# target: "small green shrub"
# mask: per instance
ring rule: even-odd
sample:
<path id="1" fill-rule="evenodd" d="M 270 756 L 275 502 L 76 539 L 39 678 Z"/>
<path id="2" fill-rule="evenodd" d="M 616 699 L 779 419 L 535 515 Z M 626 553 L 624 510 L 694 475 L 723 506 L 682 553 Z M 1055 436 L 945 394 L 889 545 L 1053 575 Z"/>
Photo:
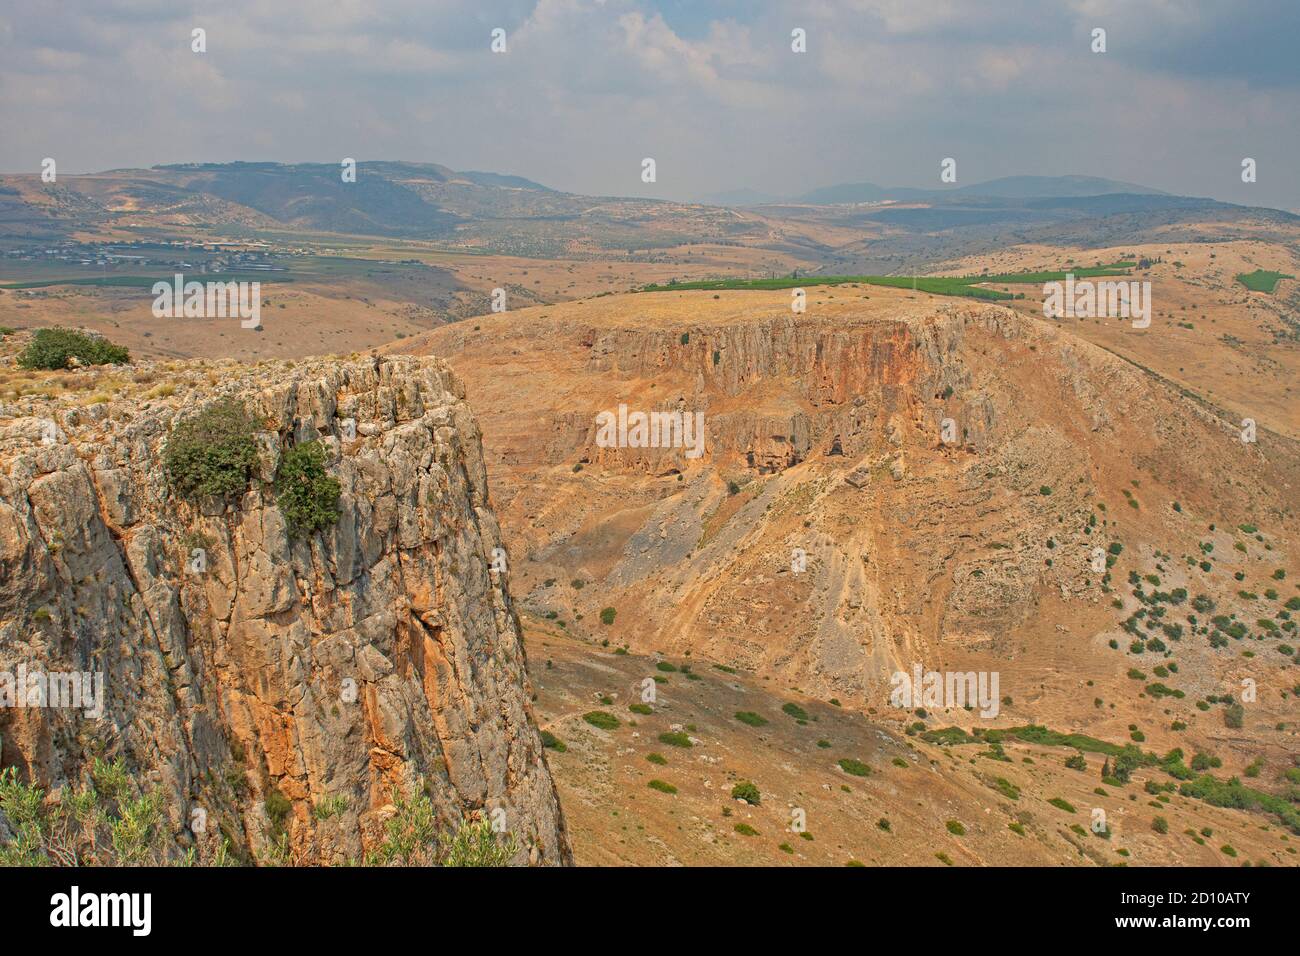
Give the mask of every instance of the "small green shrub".
<path id="1" fill-rule="evenodd" d="M 158 789 L 135 797 L 133 780 L 121 759 L 108 763 L 96 757 L 84 781 L 79 784 L 70 783 L 49 796 L 38 786 L 23 784 L 14 767 L 0 769 L 0 810 L 7 819 L 12 836 L 0 842 L 0 867 L 71 866 L 158 866 L 177 861 L 169 856 L 170 841 L 165 812 L 165 796 Z M 193 851 L 180 862 L 200 862 L 226 866 L 228 846 L 224 840 L 214 858 L 197 859 Z"/>
<path id="2" fill-rule="evenodd" d="M 735 714 L 736 719 L 750 726 L 760 727 L 769 723 L 765 718 L 754 712 L 746 711 L 742 711 Z"/>
<path id="3" fill-rule="evenodd" d="M 1241 704 L 1234 702 L 1226 707 L 1224 713 L 1224 722 L 1226 727 L 1233 729 L 1238 729 L 1242 728 L 1244 721 L 1244 709 Z"/>
<path id="4" fill-rule="evenodd" d="M 124 347 L 116 345 L 97 335 L 89 335 L 70 329 L 54 327 L 38 329 L 27 346 L 17 358 L 18 366 L 30 370 L 57 370 L 66 369 L 73 358 L 86 365 L 127 364 L 130 360 L 129 351 Z"/>
<path id="5" fill-rule="evenodd" d="M 761 801 L 761 795 L 759 789 L 752 782 L 746 781 L 742 781 L 733 786 L 731 793 L 732 799 L 742 799 L 747 803 L 753 805 L 759 805 Z"/>
<path id="6" fill-rule="evenodd" d="M 272 787 L 267 793 L 264 802 L 264 808 L 273 826 L 277 829 L 282 829 L 292 809 L 292 804 L 284 794 L 276 787 Z"/>
<path id="7" fill-rule="evenodd" d="M 592 711 L 583 715 L 583 719 L 589 724 L 600 729 L 607 730 L 613 730 L 619 727 L 620 723 L 617 717 L 604 711 Z"/>
<path id="8" fill-rule="evenodd" d="M 793 702 L 790 702 L 783 705 L 782 710 L 783 712 L 797 720 L 805 721 L 809 718 L 805 710 Z"/>
<path id="9" fill-rule="evenodd" d="M 395 811 L 384 823 L 385 840 L 371 855 L 369 862 L 374 865 L 390 865 L 400 863 L 406 865 L 420 865 L 431 861 L 437 837 L 436 817 L 430 797 L 420 787 L 410 799 L 395 790 L 393 794 L 393 804 Z"/>
<path id="10" fill-rule="evenodd" d="M 871 772 L 871 767 L 860 761 L 853 758 L 844 758 L 837 761 L 840 768 L 851 775 L 863 777 L 868 776 Z"/>
<path id="11" fill-rule="evenodd" d="M 183 498 L 191 499 L 208 496 L 227 497 L 242 494 L 247 487 L 251 469 L 257 458 L 257 448 L 253 437 L 257 424 L 241 403 L 223 398 L 177 424 L 168 439 L 163 454 L 163 465 L 173 490 Z"/>
<path id="12" fill-rule="evenodd" d="M 319 820 L 327 820 L 342 813 L 348 808 L 349 802 L 346 796 L 338 794 L 324 797 L 315 804 L 312 811 L 315 818 Z"/>
<path id="13" fill-rule="evenodd" d="M 648 787 L 672 796 L 678 792 L 675 786 L 659 779 L 654 779 L 648 782 Z"/>
<path id="14" fill-rule="evenodd" d="M 328 527 L 337 521 L 340 515 L 338 503 L 341 489 L 339 482 L 328 474 L 325 467 L 325 449 L 319 442 L 313 441 L 292 447 L 284 454 L 275 482 L 278 506 L 285 517 L 291 537 L 300 537 Z"/>
<path id="15" fill-rule="evenodd" d="M 1018 800 L 1020 795 L 1020 789 L 1009 781 L 1004 778 L 998 777 L 993 785 L 1000 793 L 1012 800 Z"/>

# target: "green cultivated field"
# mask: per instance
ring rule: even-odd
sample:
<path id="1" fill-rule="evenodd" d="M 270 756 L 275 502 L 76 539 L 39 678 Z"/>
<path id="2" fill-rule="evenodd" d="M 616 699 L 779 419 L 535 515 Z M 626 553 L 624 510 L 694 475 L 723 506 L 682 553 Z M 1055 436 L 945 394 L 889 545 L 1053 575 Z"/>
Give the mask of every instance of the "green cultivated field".
<path id="1" fill-rule="evenodd" d="M 983 287 L 988 284 L 1041 284 L 1054 281 L 1065 281 L 1067 272 L 1017 273 L 955 277 L 907 276 L 817 276 L 746 279 L 742 278 L 650 285 L 636 291 L 651 292 L 694 290 L 712 291 L 729 290 L 770 290 L 824 286 L 861 284 L 910 289 L 936 295 L 961 296 L 987 300 L 1004 300 L 1014 298 L 1011 293 Z M 1108 265 L 1070 269 L 1076 279 L 1128 275 L 1134 262 L 1117 262 Z"/>
<path id="2" fill-rule="evenodd" d="M 0 289 L 19 290 L 42 288 L 65 285 L 73 285 L 106 287 L 151 288 L 155 283 L 160 281 L 172 284 L 173 276 L 160 277 L 116 275 L 110 276 L 54 279 L 0 284 Z M 271 274 L 260 272 L 244 273 L 197 273 L 187 276 L 187 281 L 216 282 L 246 281 L 267 283 L 292 282 L 293 280 L 280 274 Z"/>
<path id="3" fill-rule="evenodd" d="M 1236 275 L 1235 279 L 1252 291 L 1271 293 L 1275 290 L 1278 281 L 1283 278 L 1291 279 L 1293 276 L 1273 271 L 1261 270 L 1256 270 L 1252 273 Z"/>

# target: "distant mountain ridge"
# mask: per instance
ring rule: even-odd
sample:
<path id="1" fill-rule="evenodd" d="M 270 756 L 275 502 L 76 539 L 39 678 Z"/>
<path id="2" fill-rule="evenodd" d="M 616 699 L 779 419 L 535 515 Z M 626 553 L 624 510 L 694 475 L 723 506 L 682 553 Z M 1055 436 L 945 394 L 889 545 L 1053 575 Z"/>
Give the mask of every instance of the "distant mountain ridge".
<path id="1" fill-rule="evenodd" d="M 447 238 L 467 223 L 572 212 L 588 203 L 520 176 L 482 171 L 457 171 L 441 164 L 400 161 L 359 161 L 354 179 L 344 180 L 340 163 L 293 163 L 236 161 L 228 163 L 176 163 L 59 178 L 62 199 L 58 205 L 23 203 L 24 193 L 10 190 L 15 199 L 0 204 L 0 235 L 59 236 L 122 219 L 142 219 L 184 228 L 194 225 L 285 228 L 338 233 L 420 238 Z M 30 178 L 3 176 L 0 183 L 26 186 Z"/>
<path id="2" fill-rule="evenodd" d="M 863 182 L 825 187 L 785 200 L 742 187 L 693 204 L 662 198 L 582 195 L 553 189 L 522 176 L 484 171 L 458 171 L 441 164 L 383 160 L 358 162 L 354 181 L 337 162 L 284 164 L 273 162 L 185 163 L 61 177 L 56 185 L 42 183 L 38 174 L 0 175 L 0 244 L 46 243 L 74 236 L 146 228 L 189 237 L 196 229 L 241 236 L 290 232 L 377 236 L 422 240 L 543 258 L 626 256 L 633 250 L 670 248 L 685 242 L 720 242 L 794 250 L 838 268 L 894 269 L 905 256 L 938 255 L 937 234 L 953 250 L 1009 242 L 1030 228 L 1039 240 L 1062 239 L 1085 243 L 1106 232 L 1130 237 L 1136 231 L 1202 218 L 1227 223 L 1245 217 L 1276 223 L 1290 214 L 1168 194 L 1145 186 L 1086 176 L 1018 176 L 947 189 L 886 188 Z M 888 229 L 871 243 L 871 263 L 859 261 L 866 247 L 813 244 L 786 222 L 812 218 L 853 230 Z M 720 213 L 710 202 L 742 212 Z"/>
<path id="3" fill-rule="evenodd" d="M 864 202 L 938 200 L 959 197 L 966 199 L 978 197 L 1008 199 L 1073 198 L 1115 194 L 1140 195 L 1170 195 L 1164 191 L 1141 185 L 1098 177 L 1078 175 L 1050 176 L 1026 175 L 1004 177 L 966 186 L 931 189 L 908 187 L 885 187 L 869 182 L 849 182 L 820 187 L 793 197 L 780 197 L 745 188 L 739 188 L 702 197 L 701 201 L 712 204 L 745 206 L 778 203 L 829 205 Z"/>
<path id="4" fill-rule="evenodd" d="M 1141 185 L 1097 177 L 1077 175 L 1053 176 L 1039 176 L 1029 175 L 1004 177 L 960 188 L 954 191 L 967 195 L 1002 198 L 1085 197 L 1114 194 L 1143 195 L 1171 195 L 1164 191 Z"/>

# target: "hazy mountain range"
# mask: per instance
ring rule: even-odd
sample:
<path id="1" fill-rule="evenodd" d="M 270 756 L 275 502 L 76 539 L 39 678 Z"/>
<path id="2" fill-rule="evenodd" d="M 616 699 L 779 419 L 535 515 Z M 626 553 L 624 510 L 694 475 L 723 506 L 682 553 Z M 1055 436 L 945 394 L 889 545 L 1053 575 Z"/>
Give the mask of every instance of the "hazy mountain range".
<path id="1" fill-rule="evenodd" d="M 1062 197 L 1085 197 L 1112 194 L 1147 195 L 1169 195 L 1161 190 L 1136 184 L 1090 176 L 1068 175 L 1064 176 L 1009 176 L 971 185 L 936 189 L 905 187 L 883 187 L 870 182 L 840 183 L 789 196 L 779 196 L 745 188 L 713 193 L 700 197 L 700 201 L 711 205 L 738 206 L 789 203 L 821 205 L 886 201 L 933 201 L 957 197 L 966 198 L 977 197 L 1011 199 Z"/>
<path id="2" fill-rule="evenodd" d="M 0 175 L 0 243 L 14 246 L 113 232 L 241 237 L 317 233 L 432 241 L 443 246 L 543 258 L 661 256 L 663 250 L 697 243 L 769 249 L 775 255 L 800 249 L 800 255 L 827 268 L 889 272 L 1016 242 L 1104 243 L 1150 238 L 1162 229 L 1214 222 L 1223 238 L 1296 220 L 1290 213 L 1169 194 L 1146 186 L 1086 176 L 1017 176 L 946 189 L 887 188 L 866 182 L 826 186 L 783 201 L 744 188 L 711 198 L 714 205 L 644 197 L 592 196 L 554 190 L 525 177 L 480 171 L 458 171 L 436 163 L 368 161 L 357 164 L 355 181 L 344 181 L 340 164 L 251 162 L 178 164 L 59 177 L 57 183 L 43 183 L 38 175 Z M 827 225 L 856 234 L 857 242 L 825 243 L 821 231 Z"/>

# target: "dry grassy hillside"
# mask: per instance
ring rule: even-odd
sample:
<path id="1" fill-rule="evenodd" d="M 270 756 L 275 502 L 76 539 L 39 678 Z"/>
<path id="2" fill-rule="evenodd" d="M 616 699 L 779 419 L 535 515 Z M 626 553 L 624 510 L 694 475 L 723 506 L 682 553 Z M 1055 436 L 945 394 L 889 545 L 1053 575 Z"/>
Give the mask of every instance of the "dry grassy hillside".
<path id="1" fill-rule="evenodd" d="M 1273 793 L 1286 793 L 1296 745 L 1293 611 L 1297 609 L 1294 497 L 1300 470 L 1297 443 L 1261 424 L 1257 443 L 1243 443 L 1233 414 L 1056 325 L 1006 309 L 874 288 L 816 289 L 805 315 L 791 315 L 788 293 L 668 293 L 577 302 L 473 320 L 398 346 L 443 355 L 463 377 L 482 426 L 494 498 L 514 561 L 512 585 L 532 613 L 582 640 L 742 668 L 778 687 L 871 714 L 896 730 L 932 731 L 956 725 L 971 731 L 1035 724 L 1166 755 L 1177 747 Z M 919 714 L 889 706 L 889 677 L 918 663 L 930 670 L 998 671 L 1004 702 L 993 720 L 957 708 Z M 703 410 L 709 437 L 704 457 L 690 460 L 680 449 L 597 448 L 595 416 L 623 402 L 634 408 Z M 940 440 L 944 418 L 953 420 L 957 441 Z M 806 571 L 791 570 L 794 549 L 807 553 Z M 1105 571 L 1091 568 L 1095 548 L 1105 552 Z"/>
<path id="2" fill-rule="evenodd" d="M 1239 417 L 1251 417 L 1294 438 L 1300 437 L 1300 291 L 1296 278 L 1282 278 L 1272 292 L 1251 291 L 1235 278 L 1261 269 L 1300 277 L 1300 257 L 1287 245 L 1260 240 L 1151 243 L 1086 250 L 1031 245 L 1010 247 L 995 254 L 958 260 L 942 274 L 1023 272 L 1128 260 L 1149 260 L 1150 268 L 1136 270 L 1133 278 L 1151 283 L 1152 321 L 1150 329 L 1134 330 L 1128 322 L 1095 318 L 1065 320 L 1065 327 L 1073 333 L 1125 357 Z M 1026 295 L 1009 305 L 1022 312 L 1042 317 L 1042 286 L 992 284 L 997 288 Z"/>
<path id="3" fill-rule="evenodd" d="M 690 658 L 620 653 L 568 635 L 551 621 L 525 621 L 530 670 L 549 756 L 578 865 L 882 865 L 886 866 L 1055 865 L 1295 865 L 1297 838 L 1258 814 L 1220 807 L 1174 793 L 1146 793 L 1146 782 L 1163 786 L 1170 778 L 1160 769 L 1140 770 L 1128 786 L 1103 785 L 1099 777 L 1105 756 L 1091 752 L 1069 767 L 1075 748 L 1008 740 L 997 745 L 943 746 L 890 728 L 877 717 L 773 686 L 771 681 Z M 655 705 L 640 704 L 645 680 L 656 681 Z M 734 787 L 753 784 L 746 801 L 732 796 Z"/>

